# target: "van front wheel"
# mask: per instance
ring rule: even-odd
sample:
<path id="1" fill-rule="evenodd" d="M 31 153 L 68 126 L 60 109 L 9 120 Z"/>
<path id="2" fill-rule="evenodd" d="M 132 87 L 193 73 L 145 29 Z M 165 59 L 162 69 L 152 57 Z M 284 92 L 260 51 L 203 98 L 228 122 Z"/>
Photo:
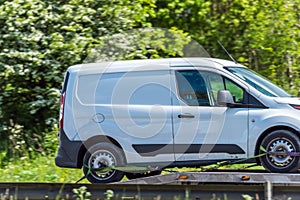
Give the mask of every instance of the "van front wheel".
<path id="1" fill-rule="evenodd" d="M 285 153 L 290 152 L 300 152 L 300 146 L 299 139 L 296 135 L 291 132 L 287 130 L 276 130 L 267 135 L 262 141 L 261 145 L 268 153 L 264 156 L 260 157 L 260 161 L 264 168 L 271 172 L 282 173 L 292 172 L 296 172 L 299 168 L 299 156 L 286 155 Z M 260 149 L 259 154 L 264 154 L 263 150 Z"/>
<path id="2" fill-rule="evenodd" d="M 84 157 L 83 161 L 84 165 L 83 167 L 83 171 L 87 179 L 92 183 L 107 183 L 120 181 L 124 176 L 124 172 L 113 169 L 113 167 L 119 166 L 124 166 L 125 162 L 122 150 L 114 145 L 110 143 L 102 142 L 104 143 L 99 143 L 92 146 L 88 149 Z M 109 167 L 112 167 L 110 170 Z"/>

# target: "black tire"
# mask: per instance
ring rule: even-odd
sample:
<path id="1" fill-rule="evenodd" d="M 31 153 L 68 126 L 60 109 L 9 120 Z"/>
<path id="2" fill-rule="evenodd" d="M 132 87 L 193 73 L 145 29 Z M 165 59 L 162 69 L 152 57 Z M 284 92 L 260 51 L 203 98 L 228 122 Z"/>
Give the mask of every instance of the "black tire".
<path id="1" fill-rule="evenodd" d="M 100 167 L 111 166 L 124 166 L 125 164 L 125 157 L 122 150 L 118 147 L 113 144 L 105 142 L 101 143 L 99 143 L 92 146 L 88 149 L 83 159 L 83 171 L 87 179 L 92 183 L 104 183 L 117 182 L 121 180 L 124 176 L 124 172 L 116 170 L 110 170 L 106 172 L 100 172 L 92 169 L 96 169 Z"/>
<path id="2" fill-rule="evenodd" d="M 276 130 L 267 135 L 263 140 L 261 144 L 267 152 L 299 152 L 300 148 L 299 137 L 293 133 L 287 130 Z M 263 167 L 270 172 L 281 173 L 296 172 L 299 168 L 299 156 L 277 155 L 267 154 L 267 155 L 260 157 L 260 161 Z M 258 154 L 262 154 L 264 153 L 261 149 Z"/>
<path id="3" fill-rule="evenodd" d="M 148 172 L 140 173 L 126 173 L 126 176 L 129 180 L 134 179 L 146 177 L 157 175 L 160 175 L 162 171 L 161 170 L 157 170 L 157 171 Z"/>

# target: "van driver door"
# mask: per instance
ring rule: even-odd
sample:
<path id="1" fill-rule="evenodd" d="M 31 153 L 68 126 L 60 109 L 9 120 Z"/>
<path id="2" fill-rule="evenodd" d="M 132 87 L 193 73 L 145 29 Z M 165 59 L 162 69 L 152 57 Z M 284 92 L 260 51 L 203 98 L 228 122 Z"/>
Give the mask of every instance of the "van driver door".
<path id="1" fill-rule="evenodd" d="M 217 105 L 217 94 L 218 90 L 229 90 L 233 95 L 236 103 L 241 103 L 245 102 L 245 98 L 246 90 L 227 78 L 215 72 L 201 71 L 195 70 L 177 69 L 172 72 L 173 78 L 173 84 L 175 93 L 173 99 L 173 123 L 174 145 L 175 161 L 193 161 L 198 162 L 199 160 L 204 161 L 235 159 L 243 158 L 247 157 L 248 120 L 248 108 L 236 108 L 222 107 Z"/>

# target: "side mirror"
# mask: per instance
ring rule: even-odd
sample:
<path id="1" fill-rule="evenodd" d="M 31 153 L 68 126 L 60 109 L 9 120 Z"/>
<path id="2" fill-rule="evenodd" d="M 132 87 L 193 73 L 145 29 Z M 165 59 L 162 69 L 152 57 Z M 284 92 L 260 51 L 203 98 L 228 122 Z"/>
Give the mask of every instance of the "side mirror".
<path id="1" fill-rule="evenodd" d="M 229 92 L 231 91 L 225 90 L 219 90 L 217 96 L 217 102 L 219 106 L 228 106 L 228 104 L 234 104 L 233 97 L 231 93 Z"/>

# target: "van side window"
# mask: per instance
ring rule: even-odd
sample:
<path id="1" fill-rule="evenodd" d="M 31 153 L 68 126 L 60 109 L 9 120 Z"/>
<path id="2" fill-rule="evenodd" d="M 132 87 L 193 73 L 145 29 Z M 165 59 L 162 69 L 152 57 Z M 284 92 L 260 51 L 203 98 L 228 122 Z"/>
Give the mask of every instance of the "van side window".
<path id="1" fill-rule="evenodd" d="M 208 80 L 211 88 L 211 93 L 213 97 L 214 103 L 216 105 L 217 98 L 217 94 L 219 90 L 226 90 L 230 91 L 233 96 L 233 99 L 235 103 L 244 103 L 244 89 L 239 86 L 235 83 L 228 79 L 218 74 L 214 74 L 210 73 L 208 76 Z"/>
<path id="2" fill-rule="evenodd" d="M 210 73 L 208 76 L 208 83 L 209 81 L 211 91 L 210 92 L 213 100 L 213 104 L 216 105 L 217 105 L 217 95 L 219 90 L 224 90 L 225 88 L 224 84 L 223 77 L 217 74 Z"/>
<path id="3" fill-rule="evenodd" d="M 233 97 L 234 102 L 237 103 L 243 103 L 244 97 L 244 90 L 239 86 L 233 82 L 228 79 L 224 78 L 225 85 L 225 89 L 231 92 L 231 93 Z"/>
<path id="4" fill-rule="evenodd" d="M 204 78 L 199 71 L 193 70 L 183 70 L 181 71 L 176 71 L 176 76 L 178 88 L 178 91 L 181 99 L 186 103 L 191 106 L 210 106 L 209 98 L 208 96 L 208 92 Z"/>

